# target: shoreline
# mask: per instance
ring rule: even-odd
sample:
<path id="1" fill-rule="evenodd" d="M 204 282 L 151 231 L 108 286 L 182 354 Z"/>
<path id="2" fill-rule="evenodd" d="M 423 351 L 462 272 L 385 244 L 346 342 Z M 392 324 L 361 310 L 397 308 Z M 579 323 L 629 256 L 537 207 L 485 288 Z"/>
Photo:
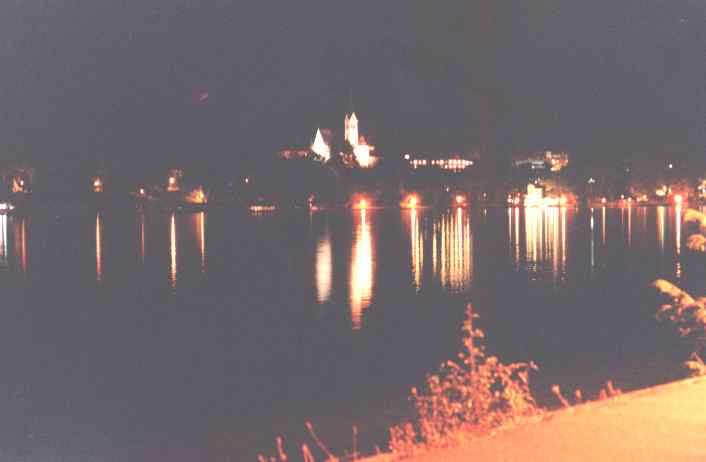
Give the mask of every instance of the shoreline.
<path id="1" fill-rule="evenodd" d="M 392 462 L 398 460 L 413 462 L 429 462 L 444 460 L 448 462 L 475 461 L 543 460 L 566 461 L 613 460 L 656 460 L 667 461 L 706 460 L 706 433 L 702 432 L 706 425 L 706 377 L 696 377 L 638 390 L 604 400 L 588 402 L 546 414 L 536 421 L 499 429 L 494 433 L 454 447 L 422 450 L 416 455 L 400 459 L 393 454 L 383 454 L 362 459 L 361 462 Z"/>

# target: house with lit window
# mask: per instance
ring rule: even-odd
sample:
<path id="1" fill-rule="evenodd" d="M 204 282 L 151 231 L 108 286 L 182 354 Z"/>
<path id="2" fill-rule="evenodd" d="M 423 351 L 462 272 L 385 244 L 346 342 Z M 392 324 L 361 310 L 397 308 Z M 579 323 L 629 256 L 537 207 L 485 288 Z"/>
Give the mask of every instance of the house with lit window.
<path id="1" fill-rule="evenodd" d="M 456 153 L 435 155 L 421 154 L 416 154 L 408 153 L 403 156 L 405 160 L 411 169 L 415 170 L 424 169 L 435 169 L 451 173 L 460 173 L 477 166 L 480 159 L 480 153 L 477 151 L 462 154 Z"/>

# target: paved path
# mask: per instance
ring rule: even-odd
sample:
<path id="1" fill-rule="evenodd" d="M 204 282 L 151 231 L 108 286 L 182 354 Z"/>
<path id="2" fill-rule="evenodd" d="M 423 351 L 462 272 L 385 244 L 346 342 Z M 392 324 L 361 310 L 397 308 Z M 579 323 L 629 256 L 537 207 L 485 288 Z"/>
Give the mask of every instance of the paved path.
<path id="1" fill-rule="evenodd" d="M 706 378 L 687 380 L 627 394 L 614 400 L 592 403 L 556 413 L 547 420 L 504 431 L 493 437 L 480 440 L 458 448 L 422 455 L 409 460 L 413 462 L 440 462 L 557 461 L 665 461 L 706 461 Z M 378 458 L 369 462 L 376 462 L 385 460 Z"/>

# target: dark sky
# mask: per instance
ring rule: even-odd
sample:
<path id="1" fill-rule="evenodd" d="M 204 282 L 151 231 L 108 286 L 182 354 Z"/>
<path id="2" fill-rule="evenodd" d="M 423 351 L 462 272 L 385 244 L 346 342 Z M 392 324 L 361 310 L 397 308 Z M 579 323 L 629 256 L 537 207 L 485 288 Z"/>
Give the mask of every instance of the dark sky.
<path id="1" fill-rule="evenodd" d="M 598 0 L 468 1 L 390 0 L 324 1 L 68 0 L 6 0 L 0 3 L 0 156 L 41 160 L 100 159 L 128 164 L 145 159 L 180 162 L 186 159 L 221 161 L 266 154 L 280 147 L 307 143 L 318 124 L 340 130 L 351 92 L 363 129 L 384 152 L 464 150 L 479 144 L 490 156 L 541 148 L 563 148 L 589 159 L 630 153 L 671 151 L 703 156 L 706 150 L 706 4 L 701 0 Z"/>

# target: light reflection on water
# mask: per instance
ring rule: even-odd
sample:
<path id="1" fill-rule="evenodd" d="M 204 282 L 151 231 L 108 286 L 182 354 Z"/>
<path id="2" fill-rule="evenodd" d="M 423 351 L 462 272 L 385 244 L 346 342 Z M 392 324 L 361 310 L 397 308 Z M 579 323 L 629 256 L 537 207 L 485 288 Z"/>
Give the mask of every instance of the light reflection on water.
<path id="1" fill-rule="evenodd" d="M 102 218 L 100 213 L 96 213 L 95 230 L 95 249 L 96 271 L 96 280 L 100 283 L 103 279 L 103 254 L 102 250 L 103 246 L 102 237 Z"/>
<path id="2" fill-rule="evenodd" d="M 139 218 L 138 224 L 139 230 L 139 251 L 140 261 L 143 265 L 145 262 L 145 216 L 144 211 L 140 211 L 138 216 Z"/>
<path id="3" fill-rule="evenodd" d="M 627 221 L 628 225 L 627 231 L 628 245 L 632 247 L 632 223 L 633 209 L 631 205 L 627 207 Z"/>
<path id="4" fill-rule="evenodd" d="M 660 270 L 664 276 L 681 278 L 683 270 L 680 260 L 684 239 L 682 222 L 684 211 L 682 207 L 651 207 L 628 206 L 621 208 L 598 208 L 582 211 L 567 207 L 528 208 L 518 207 L 482 214 L 462 208 L 445 211 L 422 209 L 395 211 L 358 210 L 349 212 L 352 221 L 341 227 L 341 215 L 330 215 L 312 228 L 314 246 L 309 250 L 310 280 L 314 289 L 311 302 L 322 304 L 334 302 L 349 311 L 354 330 L 364 326 L 364 314 L 375 298 L 381 275 L 377 273 L 379 249 L 389 248 L 395 235 L 386 234 L 385 243 L 380 240 L 382 231 L 395 221 L 401 222 L 402 255 L 385 251 L 385 255 L 397 255 L 398 261 L 389 261 L 387 267 L 398 269 L 416 292 L 423 292 L 431 286 L 439 287 L 451 294 L 461 294 L 473 289 L 477 273 L 486 269 L 476 267 L 476 252 L 491 238 L 500 243 L 507 255 L 494 254 L 492 258 L 506 258 L 517 273 L 527 274 L 532 281 L 562 285 L 568 281 L 570 259 L 572 268 L 584 268 L 590 275 L 596 275 L 616 249 L 622 253 L 632 248 L 634 252 L 652 252 L 660 262 Z M 198 273 L 207 278 L 209 270 L 207 245 L 209 229 L 205 212 L 163 215 L 153 220 L 139 211 L 135 219 L 139 230 L 131 241 L 138 254 L 143 271 L 159 270 L 162 278 L 166 268 L 168 286 L 175 290 L 184 283 L 188 289 Z M 29 220 L 21 217 L 1 215 L 0 220 L 0 270 L 28 275 L 32 243 L 29 234 Z M 105 211 L 94 215 L 93 248 L 95 280 L 101 282 L 117 278 L 106 274 Z M 251 224 L 254 230 L 275 222 L 277 216 L 266 216 Z M 167 249 L 154 253 L 147 252 L 148 236 L 155 236 L 157 249 Z M 337 277 L 334 270 L 334 261 L 340 262 L 347 276 Z M 486 236 L 476 243 L 479 229 L 487 229 Z M 352 230 L 353 240 L 336 238 Z M 228 250 L 235 259 L 239 251 L 233 248 Z M 217 239 L 216 248 L 224 244 Z M 111 259 L 111 268 L 117 263 Z"/>
<path id="5" fill-rule="evenodd" d="M 411 249 L 411 264 L 413 279 L 417 292 L 421 291 L 424 263 L 424 235 L 423 224 L 420 220 L 420 212 L 416 209 L 410 209 L 409 214 L 410 240 Z"/>
<path id="6" fill-rule="evenodd" d="M 330 230 L 327 226 L 323 234 L 318 240 L 316 247 L 315 273 L 317 297 L 317 302 L 321 304 L 327 303 L 331 297 L 333 281 L 333 272 L 332 247 Z"/>
<path id="7" fill-rule="evenodd" d="M 355 216 L 355 230 L 350 268 L 349 301 L 353 329 L 358 330 L 362 328 L 363 313 L 370 305 L 373 293 L 375 263 L 371 229 L 367 210 L 361 208 Z"/>
<path id="8" fill-rule="evenodd" d="M 29 265 L 28 246 L 28 218 L 10 217 L 6 215 L 0 215 L 0 271 L 7 272 L 13 271 L 13 265 L 23 276 L 27 275 Z"/>
<path id="9" fill-rule="evenodd" d="M 206 217 L 205 212 L 201 211 L 191 216 L 193 223 L 194 234 L 196 237 L 199 253 L 201 266 L 200 268 L 202 273 L 206 273 Z"/>
<path id="10" fill-rule="evenodd" d="M 591 273 L 594 274 L 596 267 L 596 261 L 595 248 L 596 244 L 595 233 L 595 210 L 591 207 L 590 214 L 590 259 Z"/>
<path id="11" fill-rule="evenodd" d="M 444 213 L 435 219 L 433 228 L 432 245 L 432 264 L 435 278 L 443 287 L 454 293 L 464 292 L 469 289 L 473 275 L 473 243 L 471 237 L 471 226 L 469 214 L 465 209 L 458 208 L 454 211 Z"/>
<path id="12" fill-rule="evenodd" d="M 28 222 L 28 218 L 20 218 L 15 221 L 14 231 L 15 235 L 14 245 L 21 273 L 26 276 L 28 271 L 28 249 L 27 242 L 28 238 L 27 234 Z"/>
<path id="13" fill-rule="evenodd" d="M 682 227 L 682 205 L 678 204 L 675 208 L 675 225 L 676 229 L 675 234 L 676 234 L 675 238 L 676 254 L 677 255 L 676 262 L 676 267 L 675 274 L 677 278 L 682 278 L 682 269 L 681 262 L 679 258 L 681 251 Z"/>
<path id="14" fill-rule="evenodd" d="M 567 256 L 567 207 L 529 207 L 524 209 L 524 234 L 522 234 L 524 241 L 520 243 L 520 208 L 514 208 L 514 219 L 509 222 L 508 227 L 514 230 L 512 246 L 515 250 L 514 257 L 516 268 L 524 268 L 530 273 L 538 277 L 549 273 L 553 282 L 563 282 L 566 278 Z M 595 259 L 591 258 L 591 266 L 595 266 Z M 524 255 L 520 250 L 524 248 Z"/>
<path id="15" fill-rule="evenodd" d="M 178 268 L 177 267 L 177 242 L 176 219 L 175 214 L 172 214 L 170 218 L 169 227 L 169 253 L 170 257 L 169 274 L 169 282 L 171 287 L 175 289 L 177 285 Z"/>
<path id="16" fill-rule="evenodd" d="M 0 217 L 0 270 L 5 271 L 9 270 L 8 255 L 7 219 L 7 215 L 3 214 Z"/>
<path id="17" fill-rule="evenodd" d="M 661 256 L 664 256 L 665 252 L 665 234 L 666 214 L 666 210 L 664 206 L 658 206 L 657 209 L 657 226 L 658 242 Z"/>
<path id="18" fill-rule="evenodd" d="M 237 399 L 250 402 L 264 382 L 286 383 L 311 364 L 322 364 L 315 381 L 299 384 L 308 391 L 319 384 L 349 383 L 351 388 L 334 397 L 344 401 L 346 392 L 363 387 L 339 371 L 344 369 L 357 378 L 378 360 L 403 389 L 426 372 L 395 369 L 408 357 L 419 357 L 446 339 L 455 342 L 458 327 L 451 309 L 468 296 L 482 309 L 499 316 L 493 334 L 510 354 L 529 356 L 563 369 L 566 356 L 597 346 L 608 350 L 588 365 L 599 370 L 624 344 L 624 330 L 590 343 L 570 342 L 586 321 L 594 318 L 596 327 L 608 319 L 632 326 L 632 312 L 613 309 L 612 295 L 642 291 L 657 272 L 671 278 L 690 271 L 678 263 L 687 228 L 680 223 L 685 212 L 674 207 L 563 209 L 506 209 L 434 211 L 425 209 L 328 212 L 308 226 L 301 215 L 233 218 L 231 211 L 173 215 L 156 212 L 120 216 L 110 212 L 84 212 L 61 220 L 33 215 L 31 221 L 14 216 L 0 217 L 0 281 L 5 289 L 16 290 L 17 315 L 5 309 L 8 341 L 20 341 L 21 351 L 36 349 L 25 361 L 6 360 L 11 376 L 36 385 L 35 393 L 57 407 L 55 380 L 60 380 L 61 390 L 78 390 L 69 403 L 88 421 L 95 418 L 94 403 L 83 399 L 95 391 L 91 379 L 104 376 L 107 389 L 95 401 L 106 402 L 133 387 L 140 392 L 127 397 L 135 416 L 114 428 L 111 419 L 98 423 L 113 432 L 153 418 L 162 428 L 170 425 L 161 412 L 182 401 L 191 407 L 183 415 L 194 420 L 213 402 L 226 408 Z M 13 284 L 12 273 L 28 273 L 31 285 L 50 302 L 55 281 L 76 291 L 78 304 L 47 312 L 52 322 L 27 322 L 25 306 L 40 312 L 24 295 L 24 284 Z M 214 388 L 183 384 L 185 377 L 204 377 L 209 383 L 228 384 L 234 393 L 213 394 Z M 567 307 L 563 293 L 582 294 L 591 287 L 591 298 Z M 354 352 L 349 362 L 327 366 L 329 357 L 340 358 L 336 351 Z M 60 348 L 55 365 L 40 359 L 48 357 L 43 345 Z M 640 279 L 626 291 L 621 284 L 631 282 L 628 268 L 642 272 Z M 523 312 L 546 301 L 550 308 L 524 317 Z M 106 309 L 83 310 L 98 295 Z M 77 374 L 61 374 L 75 365 L 77 350 L 82 356 Z M 37 326 L 51 341 L 34 342 Z M 262 347 L 265 339 L 277 339 L 275 351 Z M 651 345 L 652 338 L 632 346 L 639 352 Z M 281 391 L 262 391 L 262 404 Z M 154 399 L 163 399 L 155 409 L 161 417 L 149 414 Z M 254 375 L 253 383 L 242 391 L 241 380 Z M 331 341 L 319 343 L 322 330 L 330 332 Z M 345 335 L 352 329 L 368 329 L 364 335 Z M 120 415 L 121 399 L 107 416 Z M 565 285 L 558 298 L 550 296 L 559 284 Z M 123 294 L 115 303 L 104 294 Z M 154 297 L 164 309 L 152 310 Z M 20 405 L 17 418 L 24 418 L 25 407 Z M 110 337 L 95 343 L 96 333 Z M 306 412 L 323 413 L 322 409 L 307 407 Z M 37 411 L 26 419 L 44 419 Z M 555 309 L 568 312 L 566 316 L 554 316 Z M 138 438 L 129 432 L 120 438 Z"/>

